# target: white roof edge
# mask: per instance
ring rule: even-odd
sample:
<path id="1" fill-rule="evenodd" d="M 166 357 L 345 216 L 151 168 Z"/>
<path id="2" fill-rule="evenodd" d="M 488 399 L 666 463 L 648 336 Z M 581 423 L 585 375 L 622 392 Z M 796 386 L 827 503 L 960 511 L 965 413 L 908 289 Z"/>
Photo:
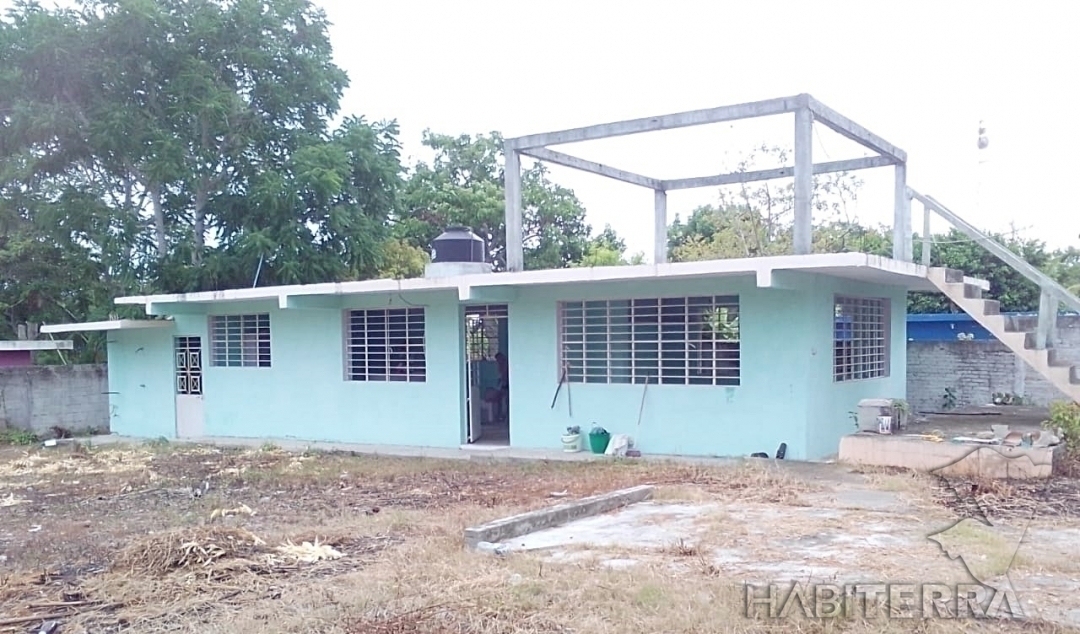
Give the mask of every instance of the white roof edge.
<path id="1" fill-rule="evenodd" d="M 45 334 L 79 332 L 103 331 L 171 327 L 174 323 L 170 320 L 141 320 L 122 319 L 93 322 L 45 325 L 40 328 L 40 332 Z"/>
<path id="2" fill-rule="evenodd" d="M 73 349 L 73 340 L 4 340 L 0 342 L 0 351 L 33 351 L 56 350 L 69 350 Z"/>
<path id="3" fill-rule="evenodd" d="M 475 274 L 441 278 L 413 278 L 397 280 L 390 279 L 268 287 L 187 293 L 121 297 L 114 300 L 117 305 L 133 305 L 252 300 L 279 300 L 284 297 L 310 295 L 339 295 L 389 292 L 455 290 L 461 287 L 504 286 L 690 277 L 720 274 L 754 274 L 765 271 L 849 267 L 868 267 L 919 278 L 927 277 L 927 269 L 919 264 L 856 252 L 854 253 L 790 255 L 627 266 L 583 267 L 530 271 Z"/>

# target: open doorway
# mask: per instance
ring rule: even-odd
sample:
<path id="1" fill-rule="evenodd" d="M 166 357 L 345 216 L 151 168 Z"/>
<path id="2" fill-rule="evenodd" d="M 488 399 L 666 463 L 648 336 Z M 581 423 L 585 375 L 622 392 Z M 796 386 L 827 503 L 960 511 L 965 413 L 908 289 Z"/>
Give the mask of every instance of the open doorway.
<path id="1" fill-rule="evenodd" d="M 464 311 L 465 333 L 466 384 L 465 388 L 467 428 L 467 439 L 470 444 L 509 445 L 509 416 L 510 406 L 507 334 L 508 318 L 508 307 L 504 304 L 466 306 Z"/>

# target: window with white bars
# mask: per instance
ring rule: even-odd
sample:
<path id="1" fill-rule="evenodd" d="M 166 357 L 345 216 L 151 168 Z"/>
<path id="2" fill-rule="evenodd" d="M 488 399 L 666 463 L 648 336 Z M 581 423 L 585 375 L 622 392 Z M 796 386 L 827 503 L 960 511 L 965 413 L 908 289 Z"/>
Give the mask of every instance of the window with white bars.
<path id="1" fill-rule="evenodd" d="M 426 382 L 425 315 L 424 307 L 388 309 L 352 310 L 346 313 L 346 379 L 359 381 L 387 381 Z"/>
<path id="2" fill-rule="evenodd" d="M 241 315 L 216 315 L 210 317 L 211 365 L 215 367 L 271 367 L 271 345 L 270 318 L 268 313 Z"/>
<path id="3" fill-rule="evenodd" d="M 740 384 L 739 296 L 696 296 L 671 298 L 564 302 L 559 305 L 560 355 L 561 371 L 567 381 L 582 383 L 645 383 L 736 386 Z"/>
<path id="4" fill-rule="evenodd" d="M 834 321 L 834 381 L 846 381 L 884 377 L 889 375 L 889 300 L 882 298 L 839 297 L 835 297 Z"/>

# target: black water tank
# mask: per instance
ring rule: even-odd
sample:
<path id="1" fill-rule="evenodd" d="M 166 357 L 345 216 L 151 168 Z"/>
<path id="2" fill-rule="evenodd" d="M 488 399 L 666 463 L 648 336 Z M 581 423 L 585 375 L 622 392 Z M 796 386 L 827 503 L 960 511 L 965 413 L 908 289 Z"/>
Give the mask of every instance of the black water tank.
<path id="1" fill-rule="evenodd" d="M 460 226 L 450 226 L 432 242 L 432 262 L 477 262 L 482 263 L 486 261 L 486 246 L 484 240 L 472 232 L 468 227 Z"/>

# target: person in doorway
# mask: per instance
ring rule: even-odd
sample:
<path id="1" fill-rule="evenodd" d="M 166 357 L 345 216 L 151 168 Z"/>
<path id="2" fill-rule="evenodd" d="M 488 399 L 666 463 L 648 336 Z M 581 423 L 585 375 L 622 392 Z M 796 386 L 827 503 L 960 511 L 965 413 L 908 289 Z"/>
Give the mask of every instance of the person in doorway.
<path id="1" fill-rule="evenodd" d="M 509 388 L 508 365 L 507 358 L 503 353 L 499 352 L 495 356 L 499 376 L 497 386 L 493 389 L 489 389 L 485 395 L 485 399 L 492 404 L 492 408 L 495 412 L 495 419 L 501 422 L 508 420 L 508 408 Z"/>

